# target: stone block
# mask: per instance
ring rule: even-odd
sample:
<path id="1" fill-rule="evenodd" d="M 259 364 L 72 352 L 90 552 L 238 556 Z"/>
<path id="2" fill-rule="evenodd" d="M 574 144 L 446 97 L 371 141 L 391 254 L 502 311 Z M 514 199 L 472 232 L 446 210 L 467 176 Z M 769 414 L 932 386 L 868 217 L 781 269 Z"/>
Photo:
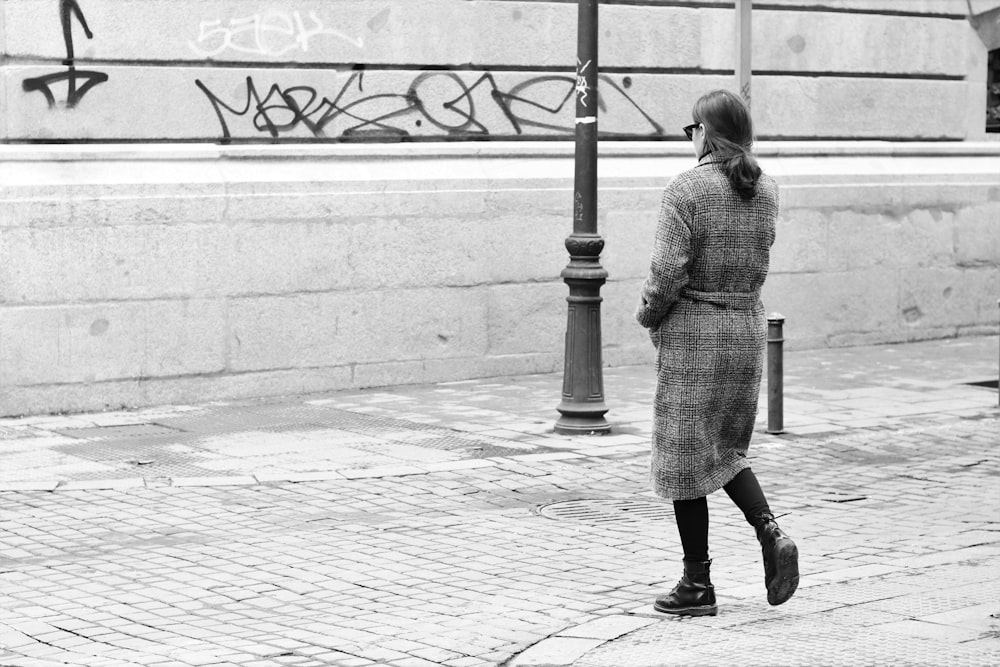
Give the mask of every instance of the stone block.
<path id="1" fill-rule="evenodd" d="M 647 332 L 635 319 L 635 313 L 639 302 L 641 289 L 644 279 L 631 279 L 629 280 L 609 280 L 602 289 L 602 332 L 605 351 L 622 350 L 639 350 L 643 352 L 652 345 Z"/>
<path id="2" fill-rule="evenodd" d="M 599 222 L 598 230 L 605 238 L 605 246 L 601 261 L 612 279 L 617 280 L 645 278 L 649 271 L 650 261 L 659 213 L 658 198 L 655 206 L 646 209 L 621 211 L 608 210 Z"/>
<path id="3" fill-rule="evenodd" d="M 278 297 L 245 297 L 231 300 L 229 308 L 230 334 L 230 370 L 238 371 L 335 366 L 351 364 L 477 355 L 485 352 L 487 341 L 487 310 L 485 300 L 478 289 L 427 289 L 317 293 Z"/>
<path id="4" fill-rule="evenodd" d="M 0 249 L 0 272 L 5 278 L 7 298 L 14 302 L 37 303 L 53 303 L 94 300 L 203 297 L 222 293 L 232 265 L 243 259 L 224 252 L 221 235 L 227 230 L 219 226 L 172 225 L 18 228 L 5 232 L 5 242 Z"/>
<path id="5" fill-rule="evenodd" d="M 1000 295 L 1000 269 L 993 267 L 977 268 L 915 269 L 901 272 L 899 311 L 900 325 L 909 328 L 933 328 L 967 326 L 988 322 L 988 315 L 995 315 L 997 299 Z"/>
<path id="6" fill-rule="evenodd" d="M 567 210 L 563 215 L 534 214 L 522 217 L 497 217 L 487 223 L 483 237 L 478 239 L 479 247 L 472 259 L 491 283 L 549 282 L 560 279 L 560 273 L 570 260 L 564 241 L 572 232 L 571 212 Z M 523 198 L 528 200 L 547 199 L 548 193 L 525 192 Z"/>
<path id="7" fill-rule="evenodd" d="M 351 228 L 322 221 L 309 223 L 227 225 L 218 223 L 139 224 L 121 226 L 18 228 L 5 232 L 5 243 L 0 248 L 0 276 L 4 277 L 6 299 L 16 302 L 37 303 L 85 300 L 171 298 L 326 290 L 359 285 L 352 264 Z"/>
<path id="8" fill-rule="evenodd" d="M 220 292 L 231 295 L 293 293 L 342 289 L 360 286 L 355 274 L 356 257 L 351 239 L 355 227 L 334 220 L 279 222 L 220 226 L 218 249 L 219 261 L 215 268 L 215 283 Z"/>
<path id="9" fill-rule="evenodd" d="M 846 210 L 831 212 L 828 227 L 828 265 L 832 271 L 846 271 L 876 267 L 888 268 L 896 265 L 896 247 L 890 242 L 894 235 L 890 228 L 900 223 L 896 220 L 884 214 Z"/>
<path id="10" fill-rule="evenodd" d="M 413 384 L 436 381 L 428 374 L 425 360 L 410 361 L 356 364 L 353 369 L 352 385 L 361 388 L 383 387 L 387 386 Z"/>
<path id="11" fill-rule="evenodd" d="M 568 287 L 562 282 L 510 285 L 495 285 L 489 289 L 490 335 L 489 354 L 493 356 L 521 354 L 564 354 L 567 325 L 567 303 Z M 601 322 L 602 346 L 605 353 L 612 353 L 619 364 L 623 358 L 633 358 L 632 350 L 643 350 L 650 345 L 647 333 L 633 318 L 642 280 L 608 281 L 601 289 L 602 303 Z"/>
<path id="12" fill-rule="evenodd" d="M 832 12 L 802 10 L 801 6 L 795 10 L 754 7 L 752 20 L 753 38 L 752 62 L 755 70 L 778 71 L 964 76 L 967 71 L 967 55 L 963 48 L 941 49 L 940 44 L 964 45 L 969 42 L 967 21 L 940 17 L 884 15 L 866 13 Z M 732 9 L 710 9 L 702 12 L 701 33 L 701 66 L 706 69 L 732 69 L 734 65 L 735 24 Z"/>
<path id="13" fill-rule="evenodd" d="M 569 288 L 561 282 L 554 282 L 504 285 L 492 285 L 487 291 L 489 322 L 489 355 L 536 353 L 558 353 L 564 351 L 567 314 L 566 298 Z"/>
<path id="14" fill-rule="evenodd" d="M 879 212 L 901 216 L 915 209 L 952 209 L 977 203 L 987 203 L 993 196 L 989 184 L 959 180 L 948 173 L 950 159 L 945 164 L 923 163 L 924 168 L 933 166 L 933 171 L 912 179 L 899 175 L 909 169 L 909 165 L 897 163 L 895 159 L 883 161 L 873 157 L 869 161 L 878 163 L 876 167 L 867 167 L 855 160 L 813 160 L 804 166 L 799 160 L 779 163 L 782 171 L 773 174 L 781 180 L 781 205 L 783 212 L 793 208 L 850 210 L 874 213 Z M 954 175 L 962 174 L 961 167 L 956 165 Z M 922 182 L 925 178 L 936 182 Z M 876 169 L 888 171 L 880 173 Z"/>
<path id="15" fill-rule="evenodd" d="M 1000 201 L 976 206 L 960 208 L 954 215 L 954 246 L 956 263 L 962 266 L 979 266 L 990 265 L 1000 268 Z"/>
<path id="16" fill-rule="evenodd" d="M 479 219 L 465 220 L 445 218 L 413 218 L 402 216 L 398 218 L 368 220 L 351 226 L 344 241 L 350 249 L 345 268 L 353 284 L 360 288 L 405 288 L 415 286 L 466 285 L 487 282 L 489 269 L 484 240 L 487 225 Z"/>
<path id="17" fill-rule="evenodd" d="M 351 280 L 356 286 L 387 287 L 462 285 L 555 279 L 568 261 L 563 241 L 568 232 L 568 214 L 557 218 L 539 215 L 531 217 L 416 218 L 405 216 L 393 219 L 377 219 L 354 225 L 348 234 Z M 457 194 L 453 196 L 487 198 L 489 194 L 484 190 Z M 521 194 L 526 198 L 534 197 L 531 191 Z"/>
<path id="18" fill-rule="evenodd" d="M 848 270 L 877 266 L 906 268 L 915 267 L 950 266 L 955 262 L 952 243 L 954 216 L 950 211 L 939 209 L 918 209 L 902 212 L 887 204 L 881 212 L 866 209 L 834 211 L 830 215 L 828 242 L 830 270 Z"/>
<path id="19" fill-rule="evenodd" d="M 949 266 L 955 263 L 955 256 L 952 240 L 954 234 L 955 216 L 952 211 L 941 209 L 915 209 L 903 217 L 898 224 L 892 225 L 889 242 L 895 249 L 894 255 L 897 265 L 902 267 L 913 266 L 922 267 Z"/>
<path id="20" fill-rule="evenodd" d="M 476 377 L 495 377 L 500 376 L 558 372 L 563 369 L 563 351 L 558 351 L 504 355 L 490 355 L 473 358 L 448 358 L 429 359 L 425 363 L 429 376 L 445 379 Z"/>
<path id="21" fill-rule="evenodd" d="M 847 272 L 826 272 L 818 274 L 772 274 L 767 278 L 762 296 L 767 312 L 779 311 L 787 319 L 784 326 L 786 339 L 799 338 L 820 341 L 829 336 L 852 332 L 885 331 L 898 330 L 897 318 L 899 286 L 896 269 L 872 268 Z"/>
<path id="22" fill-rule="evenodd" d="M 819 76 L 807 77 L 759 75 L 753 80 L 754 121 L 758 136 L 773 138 L 820 138 L 849 137 L 859 139 L 964 139 L 966 135 L 965 85 L 963 81 Z M 919 106 L 911 102 L 915 99 L 922 100 Z"/>
<path id="23" fill-rule="evenodd" d="M 827 269 L 829 248 L 828 239 L 828 218 L 822 211 L 799 208 L 783 212 L 776 221 L 776 237 L 770 253 L 770 271 L 777 273 L 819 272 Z"/>
<path id="24" fill-rule="evenodd" d="M 99 382 L 103 380 L 122 379 L 141 383 L 144 378 L 218 372 L 223 371 L 225 316 L 224 304 L 216 300 L 183 299 L 167 301 L 114 302 L 80 305 L 4 307 L 0 332 L 0 376 L 6 386 L 21 385 Z"/>

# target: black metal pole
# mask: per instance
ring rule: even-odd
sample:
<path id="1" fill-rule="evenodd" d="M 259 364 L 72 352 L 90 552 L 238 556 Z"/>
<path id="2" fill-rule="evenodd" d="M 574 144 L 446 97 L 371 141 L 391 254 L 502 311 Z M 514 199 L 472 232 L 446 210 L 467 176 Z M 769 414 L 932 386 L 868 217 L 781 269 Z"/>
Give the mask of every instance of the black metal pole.
<path id="1" fill-rule="evenodd" d="M 561 274 L 569 289 L 562 400 L 557 409 L 561 415 L 554 427 L 559 433 L 607 433 L 611 428 L 604 416 L 608 409 L 604 402 L 601 337 L 600 290 L 608 275 L 598 261 L 605 242 L 597 231 L 597 117 L 598 109 L 597 88 L 598 58 L 598 0 L 578 0 L 578 46 L 576 87 L 575 168 L 573 214 L 573 233 L 564 241 L 570 256 L 570 262 Z"/>
<path id="2" fill-rule="evenodd" d="M 779 434 L 784 432 L 783 419 L 783 330 L 784 317 L 777 313 L 772 313 L 767 318 L 767 377 L 768 423 L 766 432 L 772 434 Z"/>

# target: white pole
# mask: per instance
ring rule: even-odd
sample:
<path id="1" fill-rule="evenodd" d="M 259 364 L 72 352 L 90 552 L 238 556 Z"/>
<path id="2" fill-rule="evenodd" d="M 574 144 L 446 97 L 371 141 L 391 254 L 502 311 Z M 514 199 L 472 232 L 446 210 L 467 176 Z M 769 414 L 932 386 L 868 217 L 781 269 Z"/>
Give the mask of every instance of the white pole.
<path id="1" fill-rule="evenodd" d="M 736 0 L 735 8 L 736 12 L 735 69 L 737 88 L 741 96 L 748 106 L 751 102 L 751 48 L 752 44 L 751 31 L 751 18 L 752 0 Z"/>

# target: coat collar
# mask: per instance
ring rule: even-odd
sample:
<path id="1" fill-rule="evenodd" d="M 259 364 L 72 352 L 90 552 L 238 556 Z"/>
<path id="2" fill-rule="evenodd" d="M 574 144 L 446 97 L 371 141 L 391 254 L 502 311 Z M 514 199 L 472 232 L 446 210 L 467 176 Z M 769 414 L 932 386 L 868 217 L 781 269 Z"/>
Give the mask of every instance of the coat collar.
<path id="1" fill-rule="evenodd" d="M 711 152 L 704 155 L 700 158 L 698 162 L 698 166 L 714 163 L 720 162 L 723 160 L 714 156 Z"/>

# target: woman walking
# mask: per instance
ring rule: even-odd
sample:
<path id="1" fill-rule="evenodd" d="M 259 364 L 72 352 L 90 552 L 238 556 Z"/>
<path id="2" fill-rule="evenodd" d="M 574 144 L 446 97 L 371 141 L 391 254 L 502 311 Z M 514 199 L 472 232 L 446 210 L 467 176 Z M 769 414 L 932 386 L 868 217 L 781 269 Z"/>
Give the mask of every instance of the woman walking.
<path id="1" fill-rule="evenodd" d="M 718 609 L 709 571 L 707 495 L 723 488 L 755 529 L 762 549 L 768 603 L 776 606 L 790 599 L 798 584 L 797 547 L 777 524 L 746 457 L 756 417 L 766 338 L 766 320 L 759 293 L 766 277 L 778 210 L 777 184 L 760 169 L 751 151 L 753 132 L 749 110 L 738 96 L 722 89 L 705 94 L 693 105 L 693 123 L 683 128 L 698 157 L 698 165 L 673 178 L 663 196 L 649 273 L 642 290 L 642 302 L 635 317 L 648 330 L 657 350 L 651 482 L 657 495 L 672 500 L 683 550 L 684 574 L 672 591 L 655 599 L 657 611 L 682 615 L 715 615 Z"/>

